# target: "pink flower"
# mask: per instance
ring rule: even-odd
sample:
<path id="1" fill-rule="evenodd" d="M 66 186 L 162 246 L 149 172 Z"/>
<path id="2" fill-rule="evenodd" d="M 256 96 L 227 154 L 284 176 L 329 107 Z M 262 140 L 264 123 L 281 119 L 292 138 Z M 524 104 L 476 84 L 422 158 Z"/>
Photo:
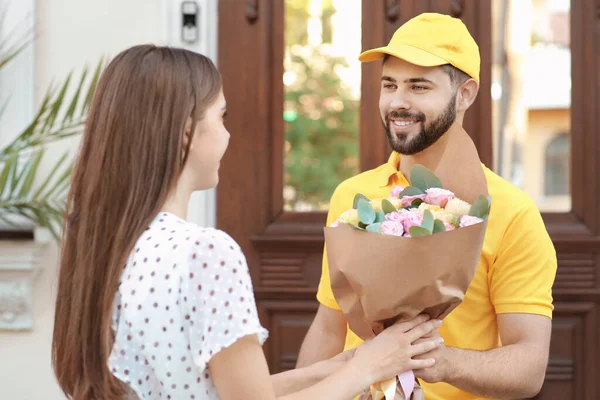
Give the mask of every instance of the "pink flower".
<path id="1" fill-rule="evenodd" d="M 408 212 L 403 213 L 404 215 L 402 222 L 405 232 L 409 232 L 410 227 L 415 226 L 420 226 L 423 220 L 423 216 L 420 214 L 412 212 Z"/>
<path id="2" fill-rule="evenodd" d="M 400 194 L 405 188 L 404 186 L 394 186 L 390 193 L 390 197 L 393 197 L 398 198 Z"/>
<path id="3" fill-rule="evenodd" d="M 401 211 L 393 212 L 389 213 L 385 215 L 385 220 L 388 221 L 400 222 L 401 223 L 404 218 L 403 213 L 406 211 L 404 210 L 399 210 Z"/>
<path id="4" fill-rule="evenodd" d="M 330 227 L 332 228 L 336 228 L 339 227 L 340 223 L 340 220 L 337 220 L 333 222 Z"/>
<path id="5" fill-rule="evenodd" d="M 461 228 L 477 224 L 482 222 L 484 221 L 480 218 L 474 216 L 464 215 L 460 217 L 460 223 L 459 225 Z"/>
<path id="6" fill-rule="evenodd" d="M 453 224 L 445 222 L 443 222 L 443 223 L 445 227 L 446 231 L 451 231 L 456 229 L 456 228 Z"/>
<path id="7" fill-rule="evenodd" d="M 398 236 L 402 236 L 404 232 L 404 229 L 401 223 L 396 221 L 385 221 L 381 223 L 381 233 L 385 234 L 386 235 Z"/>
<path id="8" fill-rule="evenodd" d="M 422 195 L 406 196 L 402 197 L 401 201 L 402 203 L 402 207 L 407 207 L 411 205 L 414 200 L 419 199 L 424 200 L 426 195 L 424 194 Z"/>
<path id="9" fill-rule="evenodd" d="M 427 204 L 436 205 L 443 207 L 447 204 L 448 200 L 455 198 L 454 193 L 448 190 L 443 189 L 439 188 L 431 188 L 426 190 L 426 194 L 424 200 Z"/>

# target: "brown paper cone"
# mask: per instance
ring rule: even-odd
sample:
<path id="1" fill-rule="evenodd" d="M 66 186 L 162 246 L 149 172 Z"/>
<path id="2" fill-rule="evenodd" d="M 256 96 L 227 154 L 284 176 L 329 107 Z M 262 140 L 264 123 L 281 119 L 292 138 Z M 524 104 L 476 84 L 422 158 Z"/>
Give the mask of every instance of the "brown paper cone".
<path id="1" fill-rule="evenodd" d="M 361 231 L 344 224 L 336 228 L 324 228 L 332 291 L 349 324 L 350 329 L 364 340 L 372 339 L 385 328 L 403 320 L 412 319 L 423 312 L 441 320 L 461 303 L 477 268 L 488 222 L 486 221 L 475 225 L 429 236 L 412 238 L 399 237 Z M 475 147 L 470 137 L 460 126 L 455 124 L 447 133 L 444 153 L 433 171 L 441 181 L 444 188 L 452 191 L 460 198 L 472 204 L 479 195 L 488 196 L 486 179 Z M 423 389 L 417 384 L 410 399 L 405 399 L 399 384 L 396 392 L 395 400 L 424 400 Z M 365 392 L 361 398 L 371 399 L 371 392 Z"/>
<path id="2" fill-rule="evenodd" d="M 424 312 L 434 318 L 443 318 L 461 302 L 477 268 L 487 225 L 485 221 L 479 224 L 429 236 L 413 238 L 398 237 L 360 231 L 345 225 L 334 228 L 325 228 L 325 233 L 332 291 L 352 330 L 364 340 L 370 339 L 387 327 L 400 320 L 411 319 Z"/>

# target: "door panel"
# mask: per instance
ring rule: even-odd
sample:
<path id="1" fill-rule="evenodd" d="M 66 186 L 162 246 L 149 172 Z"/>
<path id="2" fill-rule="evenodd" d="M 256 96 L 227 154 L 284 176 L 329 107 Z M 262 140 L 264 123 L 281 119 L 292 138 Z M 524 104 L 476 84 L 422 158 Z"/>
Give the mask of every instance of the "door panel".
<path id="1" fill-rule="evenodd" d="M 241 245 L 247 257 L 254 285 L 261 321 L 272 332 L 265 348 L 271 371 L 277 372 L 294 367 L 298 350 L 318 306 L 315 296 L 320 275 L 325 212 L 284 212 L 284 89 L 283 78 L 285 0 L 220 0 L 219 5 L 219 62 L 230 116 L 226 123 L 232 135 L 230 145 L 221 166 L 221 181 L 217 190 L 217 226 L 231 234 Z M 557 249 L 559 267 L 554 292 L 556 306 L 550 359 L 545 385 L 538 399 L 594 399 L 598 397 L 597 371 L 600 366 L 600 336 L 598 325 L 600 314 L 600 212 L 599 179 L 600 129 L 596 115 L 600 105 L 600 57 L 599 44 L 600 3 L 594 0 L 572 1 L 571 14 L 572 71 L 570 187 L 572 211 L 564 213 L 543 213 L 544 219 Z M 481 87 L 477 101 L 467 115 L 465 127 L 473 139 L 485 164 L 492 167 L 492 100 L 491 96 L 492 40 L 492 0 L 447 1 L 443 0 L 364 0 L 362 11 L 362 49 L 385 45 L 397 27 L 420 12 L 433 11 L 451 14 L 463 20 L 479 44 L 482 58 Z M 377 62 L 362 65 L 360 116 L 360 170 L 366 170 L 385 163 L 390 151 L 379 118 L 378 106 L 380 66 Z"/>

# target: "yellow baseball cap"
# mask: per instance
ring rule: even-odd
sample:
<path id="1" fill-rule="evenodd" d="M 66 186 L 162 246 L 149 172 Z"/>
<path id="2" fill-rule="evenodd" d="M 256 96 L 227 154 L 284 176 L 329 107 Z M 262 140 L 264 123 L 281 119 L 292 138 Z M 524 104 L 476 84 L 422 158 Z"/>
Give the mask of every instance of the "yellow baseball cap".
<path id="1" fill-rule="evenodd" d="M 359 57 L 359 61 L 366 62 L 381 59 L 387 54 L 404 60 L 412 64 L 428 67 L 450 64 L 479 81 L 480 65 L 479 47 L 461 20 L 450 16 L 434 13 L 424 13 L 408 21 L 397 29 L 387 46 L 364 51 Z"/>

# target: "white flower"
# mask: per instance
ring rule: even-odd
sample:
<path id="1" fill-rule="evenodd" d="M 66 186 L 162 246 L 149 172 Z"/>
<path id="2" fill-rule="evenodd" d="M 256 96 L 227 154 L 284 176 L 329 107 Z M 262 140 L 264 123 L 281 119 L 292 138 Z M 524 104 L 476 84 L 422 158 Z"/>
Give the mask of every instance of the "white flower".
<path id="1" fill-rule="evenodd" d="M 458 198 L 454 198 L 449 200 L 445 207 L 446 211 L 456 216 L 468 215 L 470 210 L 471 206 L 470 204 Z"/>

